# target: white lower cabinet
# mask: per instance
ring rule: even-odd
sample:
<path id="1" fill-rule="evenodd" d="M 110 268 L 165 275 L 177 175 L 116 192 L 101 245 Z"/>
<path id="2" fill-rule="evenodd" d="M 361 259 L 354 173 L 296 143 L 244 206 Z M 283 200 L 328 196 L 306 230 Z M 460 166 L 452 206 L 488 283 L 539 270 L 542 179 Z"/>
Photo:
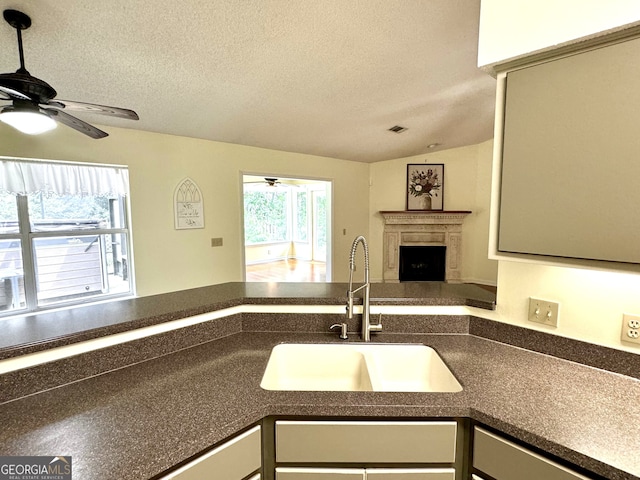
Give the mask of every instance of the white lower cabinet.
<path id="1" fill-rule="evenodd" d="M 342 469 L 338 468 L 294 468 L 278 467 L 276 470 L 276 480 L 380 480 L 455 480 L 455 470 L 451 468 L 440 469 L 416 468 L 376 468 L 368 469 L 346 468 Z"/>
<path id="2" fill-rule="evenodd" d="M 457 425 L 455 421 L 414 422 L 396 421 L 276 421 L 276 462 L 351 463 L 454 463 L 456 459 L 456 447 Z"/>
<path id="3" fill-rule="evenodd" d="M 455 467 L 458 424 L 454 421 L 293 421 L 277 420 L 275 424 L 275 480 L 456 480 Z M 403 467 L 407 464 L 421 464 L 414 467 Z M 430 469 L 428 464 L 439 464 Z M 368 468 L 372 464 L 376 464 L 376 468 Z M 339 464 L 348 464 L 342 469 Z M 308 464 L 322 464 L 313 467 Z M 291 465 L 298 463 L 306 466 Z"/>
<path id="4" fill-rule="evenodd" d="M 542 456 L 479 427 L 475 427 L 474 432 L 473 457 L 473 467 L 496 480 L 590 480 L 590 479 Z M 481 477 L 475 476 L 473 477 L 482 480 Z"/>
<path id="5" fill-rule="evenodd" d="M 295 468 L 277 467 L 275 478 L 277 480 L 365 480 L 365 473 L 364 469 L 345 468 Z"/>
<path id="6" fill-rule="evenodd" d="M 388 469 L 366 469 L 366 478 L 372 480 L 455 480 L 455 470 L 452 468 L 431 468 L 413 469 L 409 468 L 403 469 L 400 468 L 396 469 L 390 468 Z"/>
<path id="7" fill-rule="evenodd" d="M 262 461 L 261 427 L 257 426 L 221 445 L 208 453 L 201 456 L 161 479 L 165 480 L 241 480 L 261 469 Z M 248 480 L 260 480 L 259 472 Z"/>

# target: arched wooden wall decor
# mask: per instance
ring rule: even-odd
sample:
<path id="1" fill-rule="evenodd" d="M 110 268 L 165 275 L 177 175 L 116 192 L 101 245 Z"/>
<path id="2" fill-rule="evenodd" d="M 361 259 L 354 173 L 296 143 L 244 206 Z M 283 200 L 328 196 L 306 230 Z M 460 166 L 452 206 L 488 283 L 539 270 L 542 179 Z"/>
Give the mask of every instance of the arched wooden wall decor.
<path id="1" fill-rule="evenodd" d="M 195 182 L 189 178 L 185 178 L 176 188 L 174 195 L 175 213 L 175 229 L 185 229 L 204 228 L 203 196 L 199 188 Z"/>

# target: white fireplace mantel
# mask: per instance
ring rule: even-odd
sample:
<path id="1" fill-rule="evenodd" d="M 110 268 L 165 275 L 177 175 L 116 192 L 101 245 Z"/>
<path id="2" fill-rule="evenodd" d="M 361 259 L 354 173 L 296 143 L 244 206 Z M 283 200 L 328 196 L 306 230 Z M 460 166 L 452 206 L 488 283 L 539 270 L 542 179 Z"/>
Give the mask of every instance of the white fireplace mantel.
<path id="1" fill-rule="evenodd" d="M 462 251 L 462 224 L 464 219 L 472 211 L 380 211 L 385 223 L 383 237 L 383 282 L 399 282 L 399 252 L 401 246 L 446 246 L 446 264 L 445 281 L 452 283 L 461 283 Z"/>

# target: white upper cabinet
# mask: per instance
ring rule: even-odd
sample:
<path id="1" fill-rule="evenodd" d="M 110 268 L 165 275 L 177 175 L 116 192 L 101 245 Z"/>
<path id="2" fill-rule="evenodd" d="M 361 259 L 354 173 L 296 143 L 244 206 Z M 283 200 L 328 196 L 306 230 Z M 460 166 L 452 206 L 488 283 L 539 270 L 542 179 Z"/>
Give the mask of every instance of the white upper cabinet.
<path id="1" fill-rule="evenodd" d="M 640 134 L 640 90 L 637 86 L 640 75 L 640 38 L 633 38 L 543 60 L 509 69 L 498 76 L 498 97 L 492 226 L 492 244 L 495 258 L 518 258 L 539 259 L 548 263 L 573 264 L 608 262 L 607 268 L 637 269 L 640 262 L 640 190 L 636 185 L 640 172 Z"/>

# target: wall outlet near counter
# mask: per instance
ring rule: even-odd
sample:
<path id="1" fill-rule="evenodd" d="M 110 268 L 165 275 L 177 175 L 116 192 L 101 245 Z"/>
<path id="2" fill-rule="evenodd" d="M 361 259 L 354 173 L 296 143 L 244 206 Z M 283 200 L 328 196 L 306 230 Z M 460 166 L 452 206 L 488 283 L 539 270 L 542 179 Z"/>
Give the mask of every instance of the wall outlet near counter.
<path id="1" fill-rule="evenodd" d="M 638 315 L 623 314 L 623 319 L 621 336 L 621 340 L 627 342 L 631 343 L 640 344 L 640 316 Z"/>
<path id="2" fill-rule="evenodd" d="M 528 320 L 532 322 L 543 324 L 548 326 L 557 327 L 558 325 L 559 303 L 530 297 L 529 302 L 529 309 Z"/>

